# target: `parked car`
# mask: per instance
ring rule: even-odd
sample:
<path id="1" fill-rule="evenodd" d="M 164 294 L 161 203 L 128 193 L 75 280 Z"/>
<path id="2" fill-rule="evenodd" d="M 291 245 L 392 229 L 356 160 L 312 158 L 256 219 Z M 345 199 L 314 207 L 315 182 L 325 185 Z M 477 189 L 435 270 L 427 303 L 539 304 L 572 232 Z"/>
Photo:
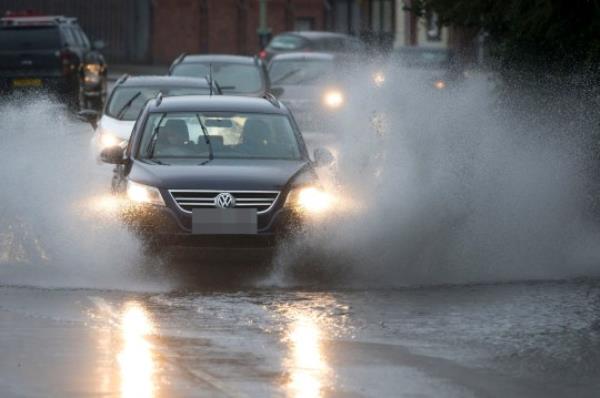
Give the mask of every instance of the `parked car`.
<path id="1" fill-rule="evenodd" d="M 274 36 L 265 49 L 259 53 L 259 57 L 269 62 L 273 56 L 278 54 L 290 52 L 304 52 L 309 51 L 335 53 L 364 53 L 365 47 L 363 43 L 356 37 L 345 34 L 331 32 L 313 31 L 295 31 L 282 33 Z"/>
<path id="2" fill-rule="evenodd" d="M 201 78 L 211 77 L 220 88 L 224 94 L 244 95 L 251 96 L 262 97 L 270 91 L 270 83 L 264 62 L 256 57 L 239 56 L 231 55 L 191 55 L 183 54 L 174 61 L 169 70 L 169 75 L 174 76 L 183 76 Z"/>
<path id="3" fill-rule="evenodd" d="M 315 151 L 315 162 L 311 161 L 302 137 L 288 109 L 274 98 L 256 98 L 237 96 L 195 96 L 159 97 L 148 102 L 138 120 L 127 148 L 112 147 L 104 150 L 101 156 L 106 163 L 124 165 L 118 171 L 126 182 L 123 194 L 130 200 L 132 206 L 124 213 L 125 221 L 149 243 L 160 246 L 172 244 L 226 248 L 269 247 L 300 222 L 327 212 L 333 204 L 331 198 L 320 187 L 314 167 L 331 163 L 332 155 L 325 150 Z"/>
<path id="4" fill-rule="evenodd" d="M 102 41 L 97 41 L 92 44 L 75 19 L 62 16 L 40 16 L 29 13 L 15 14 L 8 13 L 0 21 L 0 92 L 7 94 L 17 90 L 41 90 L 57 95 L 74 109 L 83 108 L 101 109 L 106 95 L 106 86 L 107 66 L 103 56 L 100 52 L 104 45 Z"/>

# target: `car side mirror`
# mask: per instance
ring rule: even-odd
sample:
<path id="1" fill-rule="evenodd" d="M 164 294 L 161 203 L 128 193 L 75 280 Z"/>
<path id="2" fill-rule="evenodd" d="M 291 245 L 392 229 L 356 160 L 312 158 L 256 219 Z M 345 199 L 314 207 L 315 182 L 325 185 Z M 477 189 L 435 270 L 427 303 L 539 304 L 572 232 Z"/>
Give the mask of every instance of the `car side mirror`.
<path id="1" fill-rule="evenodd" d="M 120 164 L 124 164 L 127 162 L 124 156 L 124 149 L 117 145 L 118 146 L 114 146 L 108 147 L 102 150 L 100 154 L 100 160 L 105 163 L 118 165 Z"/>
<path id="2" fill-rule="evenodd" d="M 95 40 L 92 45 L 92 48 L 95 50 L 101 50 L 105 48 L 105 42 L 102 40 Z"/>
<path id="3" fill-rule="evenodd" d="M 89 109 L 85 109 L 78 112 L 77 116 L 79 120 L 90 123 L 95 130 L 97 127 L 97 123 L 99 119 L 100 115 L 97 111 Z"/>
<path id="4" fill-rule="evenodd" d="M 314 151 L 314 162 L 318 167 L 322 167 L 329 166 L 334 163 L 335 159 L 334 155 L 327 149 L 325 148 L 316 148 Z"/>
<path id="5" fill-rule="evenodd" d="M 270 90 L 271 94 L 277 98 L 279 98 L 284 92 L 284 88 L 282 87 L 272 87 Z"/>

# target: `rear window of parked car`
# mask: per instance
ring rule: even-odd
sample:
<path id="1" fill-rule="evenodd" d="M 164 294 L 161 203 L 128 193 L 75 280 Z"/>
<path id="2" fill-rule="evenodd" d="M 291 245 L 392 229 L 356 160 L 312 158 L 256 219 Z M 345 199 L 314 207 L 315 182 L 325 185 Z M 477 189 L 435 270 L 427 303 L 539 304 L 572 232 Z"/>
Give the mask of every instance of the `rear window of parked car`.
<path id="1" fill-rule="evenodd" d="M 57 27 L 29 27 L 25 28 L 21 27 L 9 28 L 0 28 L 0 49 L 4 51 L 25 50 L 42 50 L 57 49 L 62 48 L 59 31 Z"/>
<path id="2" fill-rule="evenodd" d="M 306 41 L 302 38 L 294 35 L 280 35 L 273 38 L 267 48 L 271 50 L 286 51 L 292 51 L 297 50 L 303 47 Z"/>

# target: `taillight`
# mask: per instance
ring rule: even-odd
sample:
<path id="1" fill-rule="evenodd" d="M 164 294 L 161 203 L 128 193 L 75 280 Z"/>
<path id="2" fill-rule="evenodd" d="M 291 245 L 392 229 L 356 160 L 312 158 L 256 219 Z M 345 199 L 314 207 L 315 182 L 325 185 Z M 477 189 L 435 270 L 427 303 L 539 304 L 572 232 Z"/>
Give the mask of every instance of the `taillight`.
<path id="1" fill-rule="evenodd" d="M 76 54 L 70 51 L 66 50 L 62 50 L 59 54 L 59 57 L 61 61 L 63 72 L 63 74 L 68 74 L 75 70 L 76 66 Z"/>
<path id="2" fill-rule="evenodd" d="M 267 51 L 263 49 L 263 50 L 260 51 L 258 55 L 260 59 L 264 59 L 263 60 L 267 58 Z"/>

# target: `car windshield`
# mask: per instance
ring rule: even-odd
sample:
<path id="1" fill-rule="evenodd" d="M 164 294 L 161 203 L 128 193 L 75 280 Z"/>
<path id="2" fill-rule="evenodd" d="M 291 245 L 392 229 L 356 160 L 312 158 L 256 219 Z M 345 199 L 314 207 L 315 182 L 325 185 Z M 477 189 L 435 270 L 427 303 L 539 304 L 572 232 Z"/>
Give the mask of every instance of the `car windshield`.
<path id="1" fill-rule="evenodd" d="M 54 27 L 17 27 L 13 28 L 0 28 L 0 49 L 4 51 L 25 50 L 40 50 L 57 49 L 62 48 L 58 28 Z"/>
<path id="2" fill-rule="evenodd" d="M 259 92 L 264 88 L 262 76 L 260 69 L 257 65 L 251 64 L 229 63 L 218 63 L 212 63 L 212 71 L 213 77 L 224 93 L 229 93 L 250 94 Z M 210 63 L 189 62 L 187 63 L 183 62 L 175 66 L 172 72 L 173 76 L 201 77 L 203 78 L 209 75 Z"/>
<path id="3" fill-rule="evenodd" d="M 332 60 L 273 60 L 269 70 L 271 81 L 273 85 L 288 85 L 315 84 L 320 80 L 330 77 L 334 71 L 334 64 Z"/>
<path id="4" fill-rule="evenodd" d="M 109 116 L 123 120 L 135 120 L 148 100 L 155 97 L 160 91 L 165 96 L 198 95 L 205 95 L 209 94 L 209 89 L 200 87 L 140 87 L 129 86 L 125 87 L 119 87 L 115 89 L 107 106 L 106 112 Z"/>
<path id="5" fill-rule="evenodd" d="M 406 67 L 429 68 L 434 69 L 438 68 L 440 69 L 448 67 L 450 58 L 450 54 L 444 50 L 433 49 L 429 50 L 423 49 L 402 49 L 397 51 L 396 55 L 397 59 L 401 65 Z"/>
<path id="6" fill-rule="evenodd" d="M 216 159 L 278 159 L 295 160 L 300 159 L 301 155 L 298 140 L 287 115 L 252 113 L 208 112 L 194 113 L 178 113 L 151 113 L 145 125 L 138 155 L 140 159 L 170 164 L 178 161 L 182 163 L 205 161 L 212 156 Z"/>

